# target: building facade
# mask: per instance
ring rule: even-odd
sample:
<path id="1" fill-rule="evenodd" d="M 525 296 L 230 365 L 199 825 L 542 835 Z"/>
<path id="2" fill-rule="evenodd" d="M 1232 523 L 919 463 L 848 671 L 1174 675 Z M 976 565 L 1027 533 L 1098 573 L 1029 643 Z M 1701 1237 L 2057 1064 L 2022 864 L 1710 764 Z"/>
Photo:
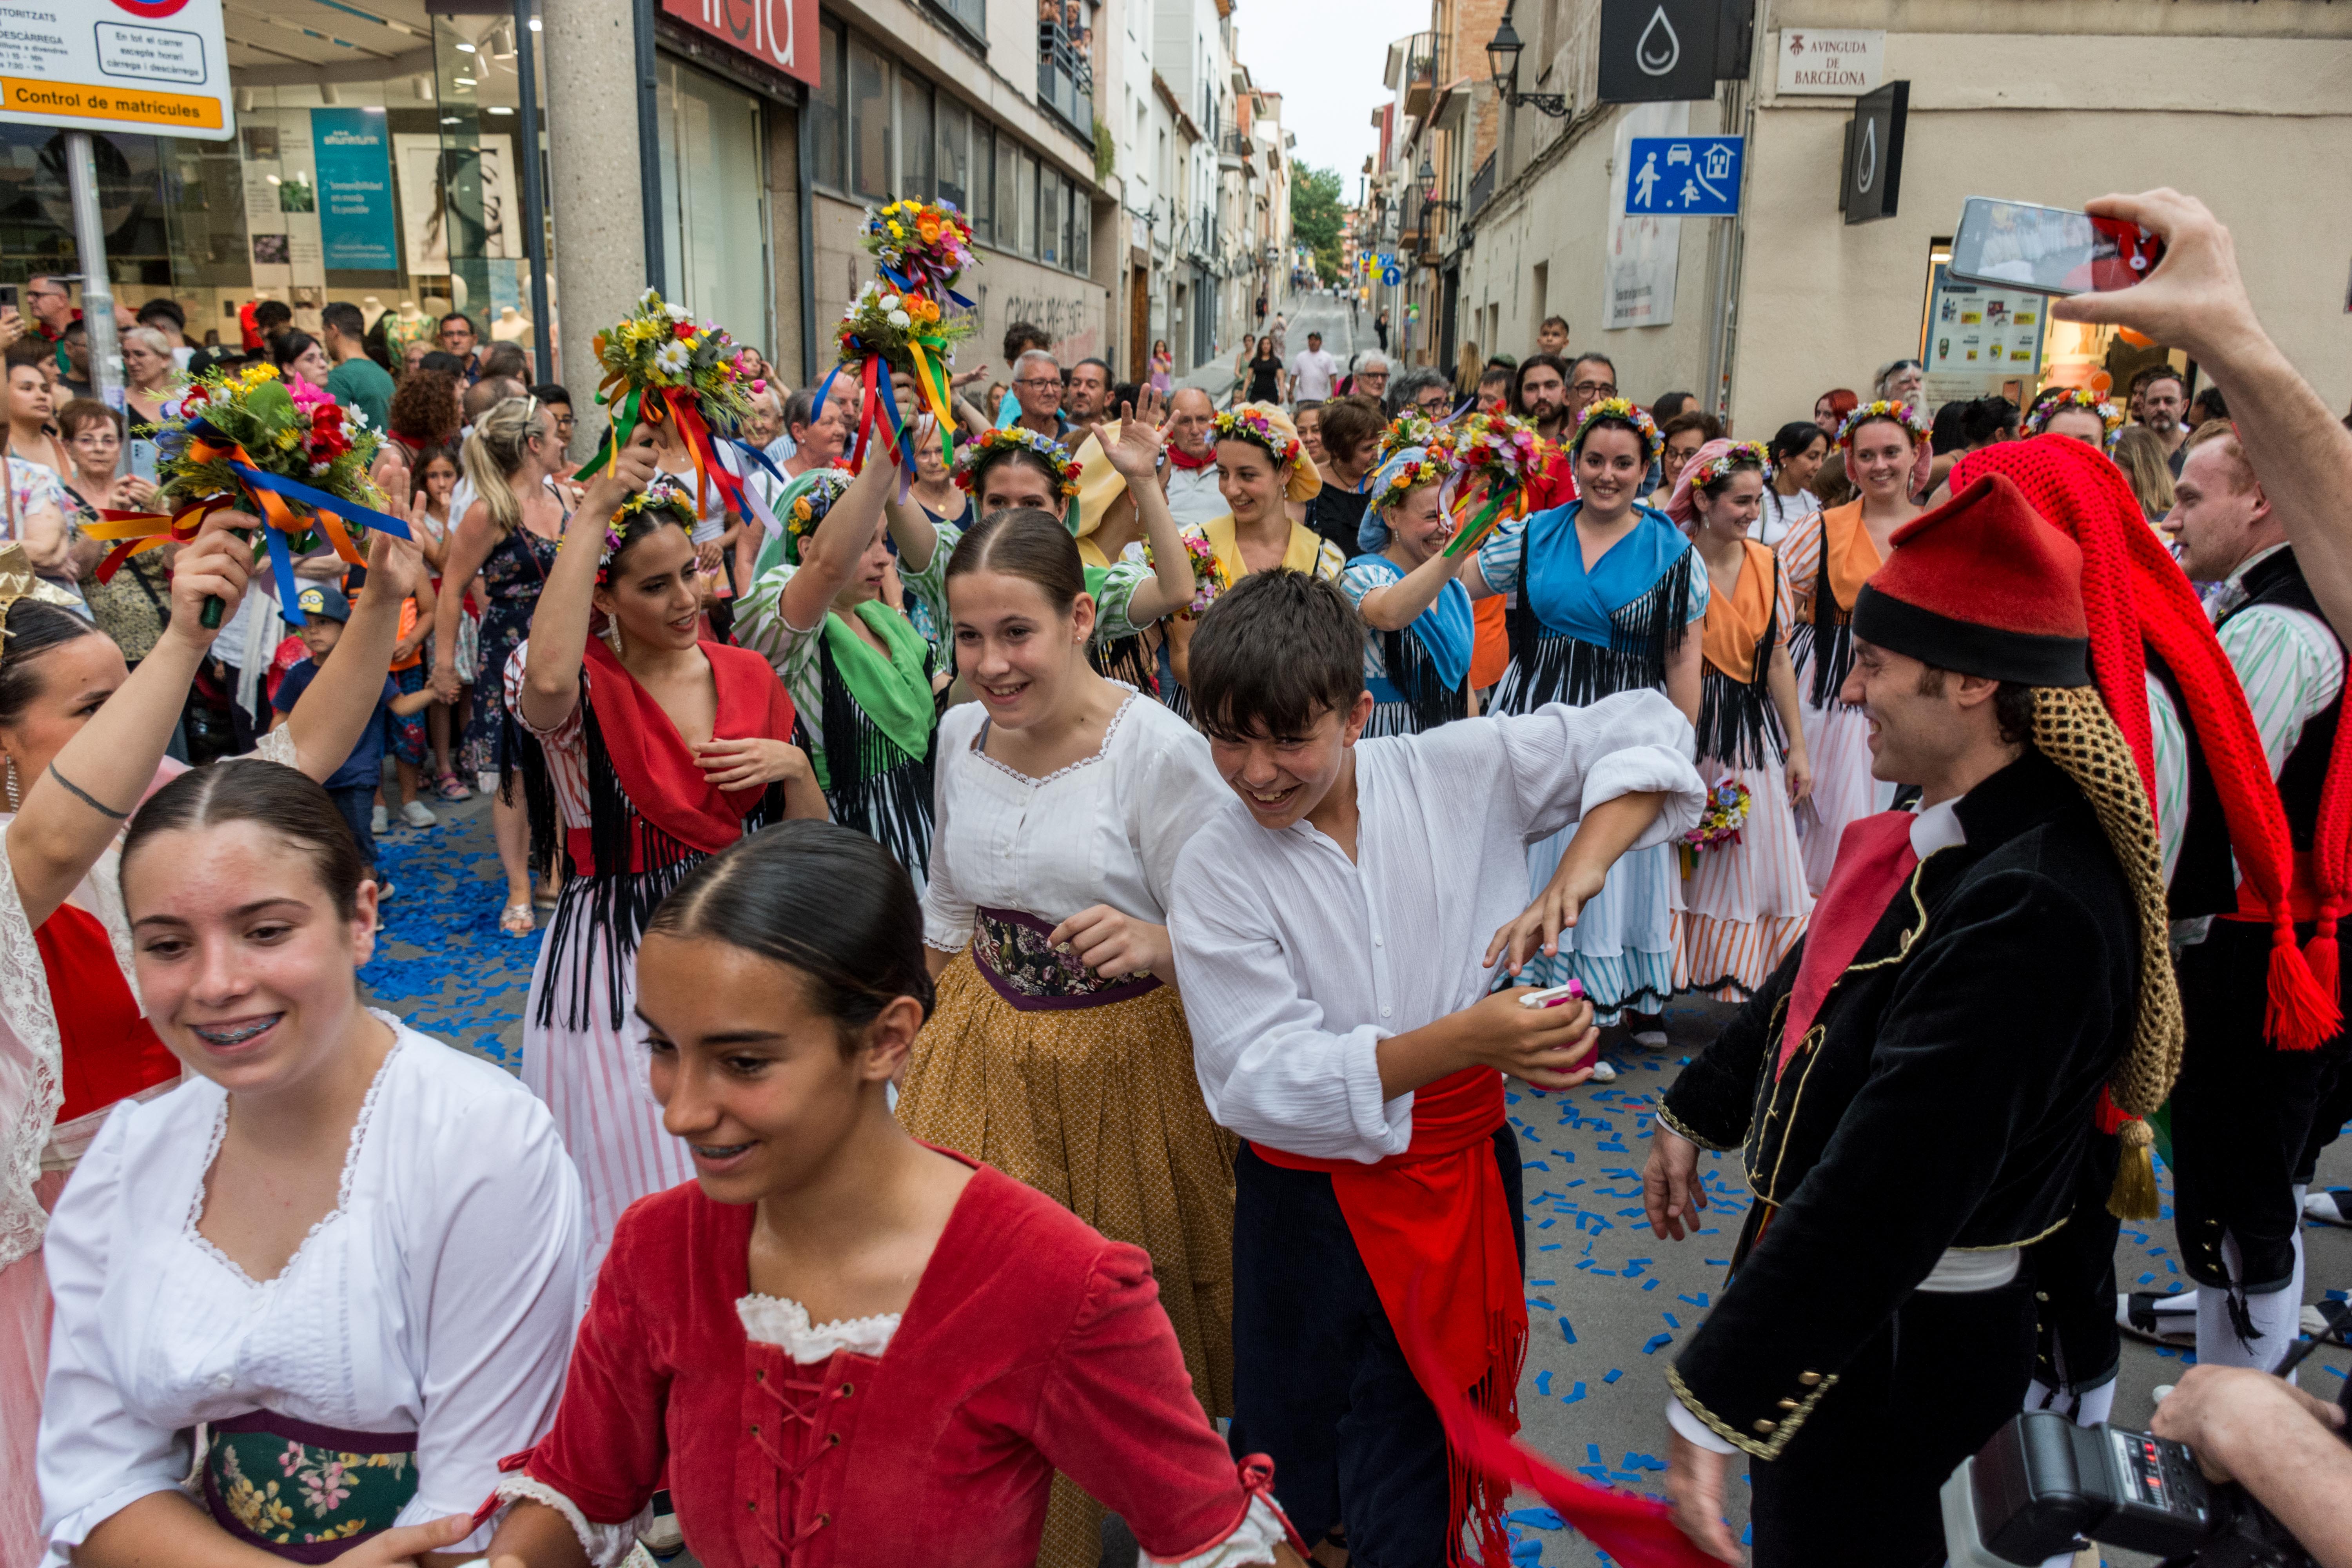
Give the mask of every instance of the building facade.
<path id="1" fill-rule="evenodd" d="M 2074 208 L 2098 195 L 2168 184 L 2202 197 L 2231 228 L 2253 298 L 2296 364 L 2334 404 L 2352 399 L 2352 320 L 2346 316 L 2345 256 L 2352 253 L 2352 206 L 2310 197 L 2309 171 L 2341 167 L 2352 151 L 2352 105 L 2339 87 L 2352 63 L 2352 12 L 2312 0 L 2252 6 L 2220 0 L 2123 6 L 2087 0 L 1757 0 L 1750 56 L 1711 99 L 1675 104 L 1597 103 L 1601 0 L 1520 0 L 1512 21 L 1524 44 L 1517 90 L 1564 95 L 1572 111 L 1559 119 L 1502 103 L 1491 80 L 1471 82 L 1469 121 L 1495 109 L 1494 169 L 1472 162 L 1459 212 L 1435 211 L 1416 285 L 1458 339 L 1524 354 L 1545 315 L 1567 317 L 1574 346 L 1611 355 L 1620 386 L 1644 399 L 1675 388 L 1697 392 L 1752 437 L 1810 414 L 1816 395 L 1835 385 L 1866 392 L 1879 364 L 1907 356 L 1928 362 L 1930 402 L 1994 390 L 2026 398 L 2042 384 L 2120 385 L 2165 350 L 2049 321 L 2032 296 L 1995 321 L 1942 287 L 1941 268 L 1964 198 L 1981 195 Z M 1742 216 L 1736 218 L 1624 218 L 1630 136 L 1735 133 L 1747 137 Z M 1910 85 L 1896 213 L 1849 225 L 1838 201 L 1854 93 L 1898 79 Z M 1442 82 L 1405 136 L 1445 143 Z M 1801 68 L 1832 45 L 1853 64 L 1840 74 Z"/>

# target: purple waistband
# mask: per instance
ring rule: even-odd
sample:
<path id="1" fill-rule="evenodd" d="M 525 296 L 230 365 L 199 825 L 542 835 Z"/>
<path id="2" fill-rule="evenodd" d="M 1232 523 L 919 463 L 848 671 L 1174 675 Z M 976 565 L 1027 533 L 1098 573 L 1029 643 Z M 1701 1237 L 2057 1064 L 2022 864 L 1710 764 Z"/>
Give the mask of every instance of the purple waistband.
<path id="1" fill-rule="evenodd" d="M 978 972 L 1007 1004 L 1018 1010 L 1069 1010 L 1111 1005 L 1148 994 L 1162 983 L 1150 973 L 1107 980 L 1086 968 L 1067 945 L 1056 946 L 1047 940 L 1055 925 L 1025 911 L 982 907 L 976 910 L 971 952 Z"/>

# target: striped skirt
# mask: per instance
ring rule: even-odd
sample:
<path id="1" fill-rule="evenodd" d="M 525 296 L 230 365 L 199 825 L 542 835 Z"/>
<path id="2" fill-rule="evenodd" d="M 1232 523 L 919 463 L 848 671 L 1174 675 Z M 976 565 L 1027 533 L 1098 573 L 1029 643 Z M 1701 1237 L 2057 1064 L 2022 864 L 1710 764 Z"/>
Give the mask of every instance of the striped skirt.
<path id="1" fill-rule="evenodd" d="M 1749 790 L 1750 806 L 1738 841 L 1695 853 L 1682 888 L 1684 909 L 1676 914 L 1676 989 L 1706 991 L 1721 1001 L 1742 1001 L 1760 988 L 1805 931 L 1813 902 L 1781 763 L 1768 752 L 1765 766 L 1738 770 L 1704 756 L 1696 762 L 1702 780 L 1710 784 L 1733 774 Z"/>
<path id="2" fill-rule="evenodd" d="M 1795 812 L 1808 886 L 1816 897 L 1825 886 L 1845 827 L 1858 818 L 1892 809 L 1895 785 L 1874 779 L 1868 742 L 1868 720 L 1862 709 L 1833 702 L 1822 710 L 1801 702 L 1800 711 L 1814 781 L 1810 797 Z M 1798 676 L 1800 690 L 1805 689 L 1807 678 L 1801 669 Z"/>

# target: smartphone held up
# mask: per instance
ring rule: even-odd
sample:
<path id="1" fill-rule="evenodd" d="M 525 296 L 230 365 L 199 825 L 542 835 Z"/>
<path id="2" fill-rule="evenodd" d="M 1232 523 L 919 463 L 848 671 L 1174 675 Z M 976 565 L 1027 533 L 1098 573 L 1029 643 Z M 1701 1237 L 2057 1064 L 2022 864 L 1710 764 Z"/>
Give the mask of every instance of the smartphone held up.
<path id="1" fill-rule="evenodd" d="M 1948 275 L 1958 279 L 2060 296 L 2125 289 L 2147 278 L 2163 256 L 2163 239 L 2153 231 L 2125 220 L 2094 216 L 2084 212 L 1982 197 L 1968 197 L 1952 244 Z"/>

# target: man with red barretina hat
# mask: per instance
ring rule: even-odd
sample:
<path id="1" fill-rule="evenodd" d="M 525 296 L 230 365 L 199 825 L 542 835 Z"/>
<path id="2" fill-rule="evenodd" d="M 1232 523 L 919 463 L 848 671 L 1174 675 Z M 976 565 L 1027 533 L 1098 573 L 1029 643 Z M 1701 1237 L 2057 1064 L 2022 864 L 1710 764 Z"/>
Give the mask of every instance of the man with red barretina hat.
<path id="1" fill-rule="evenodd" d="M 2080 545 L 2092 672 L 2156 802 L 2175 949 L 2203 939 L 2214 916 L 2244 909 L 2260 911 L 2248 931 L 2268 932 L 2265 972 L 2236 1002 L 2288 1069 L 2336 1029 L 2334 987 L 2318 984 L 2294 941 L 2297 850 L 2270 770 L 2268 742 L 2248 708 L 2232 660 L 2176 561 L 2147 525 L 2136 498 L 2116 467 L 2087 444 L 2050 436 L 1988 447 L 1962 458 L 1949 478 L 1956 490 L 1993 471 L 2012 479 L 2039 513 Z M 2105 1421 L 2112 1405 L 2122 1328 L 2161 1343 L 2192 1342 L 2201 1292 L 2117 1294 L 2114 1263 L 2118 1221 L 2104 1169 L 2087 1170 L 2069 1224 L 2028 1251 L 2040 1314 L 2036 1373 L 2028 1407 L 2057 1409 L 2086 1426 Z M 2122 1114 L 2103 1106 L 2102 1129 L 2119 1127 Z M 2192 1022 L 2200 1002 L 2184 989 L 2184 1009 Z M 2155 1218 L 2153 1204 L 2121 1217 Z M 2201 506 L 2192 484 L 2188 505 Z"/>
<path id="2" fill-rule="evenodd" d="M 2092 677 L 2080 548 L 2036 514 L 2012 481 L 1996 473 L 1897 531 L 1890 557 L 1855 595 L 1855 664 L 1839 696 L 1867 712 L 1874 776 L 1921 788 L 1919 810 L 1868 816 L 1849 826 L 1804 942 L 1665 1095 L 1644 1177 L 1644 1202 L 1656 1232 L 1679 1238 L 1704 1195 L 1696 1179 L 1698 1151 L 1742 1148 L 1755 1199 L 1736 1252 L 1730 1283 L 1670 1371 L 1671 1488 L 1685 1531 L 1727 1562 L 1740 1555 L 1719 1514 L 1729 1455 L 1750 1456 L 1754 1562 L 1761 1568 L 1856 1557 L 1896 1568 L 1943 1561 L 1939 1484 L 2018 1410 L 2034 1370 L 2035 1306 L 2021 1249 L 2067 1222 L 2104 1101 L 2140 1117 L 2161 1104 L 2179 1060 L 2181 1026 L 2169 963 L 2158 843 L 2143 774 Z M 2142 1127 L 2116 1180 L 2152 1186 Z"/>

